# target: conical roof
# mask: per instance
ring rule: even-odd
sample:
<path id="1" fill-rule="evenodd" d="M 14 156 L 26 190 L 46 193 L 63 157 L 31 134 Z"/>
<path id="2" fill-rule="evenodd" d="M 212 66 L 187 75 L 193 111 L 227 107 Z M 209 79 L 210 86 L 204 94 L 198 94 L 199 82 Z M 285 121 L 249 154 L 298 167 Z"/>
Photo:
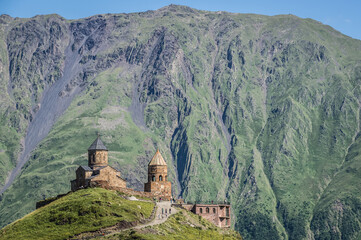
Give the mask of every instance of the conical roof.
<path id="1" fill-rule="evenodd" d="M 159 149 L 157 149 L 157 151 L 148 165 L 150 166 L 151 165 L 163 165 L 167 166 L 166 162 L 165 161 L 159 151 Z"/>
<path id="2" fill-rule="evenodd" d="M 101 140 L 99 136 L 98 136 L 94 142 L 92 143 L 88 149 L 89 150 L 108 150 L 105 146 Z"/>

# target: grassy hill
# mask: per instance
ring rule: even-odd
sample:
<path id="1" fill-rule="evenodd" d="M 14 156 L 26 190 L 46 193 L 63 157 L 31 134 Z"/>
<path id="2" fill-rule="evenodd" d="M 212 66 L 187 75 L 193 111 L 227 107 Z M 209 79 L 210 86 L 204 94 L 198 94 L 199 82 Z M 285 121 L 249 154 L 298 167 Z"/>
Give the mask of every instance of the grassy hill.
<path id="1" fill-rule="evenodd" d="M 155 204 L 151 202 L 134 201 L 126 200 L 120 194 L 115 191 L 111 191 L 100 188 L 90 188 L 71 193 L 45 206 L 40 208 L 0 230 L 0 239 L 66 239 L 77 234 L 84 232 L 97 230 L 101 228 L 114 225 L 120 222 L 127 223 L 139 221 L 150 217 Z"/>
<path id="2" fill-rule="evenodd" d="M 126 240 L 126 239 L 163 240 L 183 240 L 198 239 L 230 240 L 235 239 L 242 240 L 240 234 L 230 229 L 222 229 L 217 227 L 213 224 L 209 222 L 201 217 L 190 212 L 185 210 L 181 210 L 173 215 L 164 223 L 159 225 L 151 226 L 146 227 L 141 229 L 133 229 L 127 230 L 115 235 L 107 237 L 102 237 L 98 239 L 122 239 Z"/>
<path id="3" fill-rule="evenodd" d="M 104 14 L 82 19 L 67 20 L 57 15 L 38 16 L 28 19 L 14 18 L 4 15 L 0 17 L 0 137 L 0 185 L 6 184 L 5 178 L 18 161 L 24 163 L 11 185 L 2 195 L 0 201 L 0 226 L 4 226 L 32 211 L 37 200 L 69 191 L 77 166 L 86 164 L 86 150 L 99 132 L 109 151 L 109 161 L 112 166 L 119 168 L 129 187 L 141 189 L 147 177 L 147 165 L 156 149 L 160 149 L 168 165 L 168 176 L 173 185 L 173 195 L 180 195 L 187 201 L 231 201 L 235 227 L 246 239 L 356 239 L 361 235 L 361 214 L 359 208 L 361 201 L 361 115 L 361 41 L 348 37 L 319 22 L 290 15 L 269 16 L 202 11 L 182 6 L 171 5 L 155 11 L 126 14 Z"/>
<path id="4" fill-rule="evenodd" d="M 120 224 L 126 227 L 137 225 L 142 220 L 150 218 L 152 212 L 154 207 L 154 203 L 141 201 L 133 201 L 125 199 L 123 194 L 113 191 L 107 190 L 100 188 L 89 188 L 70 193 L 31 213 L 0 230 L 0 239 L 45 239 L 53 240 L 60 239 L 67 239 L 75 235 L 85 232 L 93 232 L 102 228 Z M 197 239 L 200 237 L 207 239 L 241 239 L 240 234 L 232 230 L 218 228 L 215 225 L 192 213 L 181 209 L 180 211 L 162 224 L 138 230 L 129 230 L 112 236 L 107 238 L 114 239 Z M 91 234 L 88 234 L 87 239 L 92 238 Z"/>

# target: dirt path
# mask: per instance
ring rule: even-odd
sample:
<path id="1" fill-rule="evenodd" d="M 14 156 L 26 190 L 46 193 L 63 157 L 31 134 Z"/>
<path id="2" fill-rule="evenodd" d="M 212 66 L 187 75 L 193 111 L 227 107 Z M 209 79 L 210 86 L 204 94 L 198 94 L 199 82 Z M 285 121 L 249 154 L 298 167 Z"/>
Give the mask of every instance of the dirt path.
<path id="1" fill-rule="evenodd" d="M 123 231 L 133 228 L 134 229 L 140 229 L 149 226 L 151 226 L 163 223 L 164 222 L 169 218 L 169 216 L 174 214 L 178 211 L 173 207 L 172 208 L 170 201 L 164 201 L 160 202 L 157 202 L 156 205 L 157 211 L 156 209 L 155 217 L 153 220 L 147 223 L 138 225 L 133 227 L 125 228 L 120 230 L 114 231 L 103 236 L 111 236 Z M 169 210 L 171 210 L 171 213 L 169 213 Z"/>
<path id="2" fill-rule="evenodd" d="M 157 209 L 155 217 L 151 222 L 145 224 L 139 225 L 135 227 L 134 228 L 138 229 L 163 223 L 164 222 L 168 219 L 169 216 L 174 214 L 178 211 L 173 207 L 171 207 L 171 205 L 170 201 L 161 201 L 163 202 L 158 202 L 156 203 Z M 171 213 L 169 213 L 169 210 L 171 210 Z"/>
<path id="3" fill-rule="evenodd" d="M 140 229 L 149 226 L 160 224 L 166 221 L 170 215 L 176 214 L 177 210 L 173 207 L 171 207 L 170 201 L 164 201 L 160 202 L 156 202 L 151 218 L 154 216 L 154 218 L 148 222 L 142 224 L 134 225 L 138 222 L 129 222 L 125 223 L 126 225 L 119 223 L 113 226 L 104 228 L 99 230 L 95 232 L 85 232 L 73 237 L 68 239 L 86 239 L 101 238 L 107 236 L 111 236 L 123 231 L 131 229 Z M 134 198 L 134 201 L 144 201 L 139 199 Z M 171 213 L 169 213 L 169 209 L 171 209 Z M 132 198 L 128 200 L 133 200 Z"/>

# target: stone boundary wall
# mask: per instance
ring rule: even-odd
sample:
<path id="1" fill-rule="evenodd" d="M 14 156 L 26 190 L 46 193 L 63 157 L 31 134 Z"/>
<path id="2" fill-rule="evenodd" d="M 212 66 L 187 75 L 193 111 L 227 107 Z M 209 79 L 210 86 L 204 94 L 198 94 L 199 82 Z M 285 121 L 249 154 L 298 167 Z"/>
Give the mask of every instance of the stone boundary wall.
<path id="1" fill-rule="evenodd" d="M 110 190 L 115 190 L 124 193 L 128 195 L 131 195 L 143 197 L 159 200 L 160 198 L 163 200 L 170 200 L 170 197 L 168 196 L 163 196 L 155 195 L 154 193 L 150 192 L 137 191 L 133 189 L 129 188 L 123 188 L 111 186 L 105 181 L 97 181 L 91 183 L 91 187 L 99 187 Z"/>

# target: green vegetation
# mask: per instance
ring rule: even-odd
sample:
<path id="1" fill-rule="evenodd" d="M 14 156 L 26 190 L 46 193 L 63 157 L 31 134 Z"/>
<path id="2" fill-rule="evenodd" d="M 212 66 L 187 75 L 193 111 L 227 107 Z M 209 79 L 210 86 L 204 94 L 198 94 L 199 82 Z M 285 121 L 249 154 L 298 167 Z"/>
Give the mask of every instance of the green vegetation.
<path id="1" fill-rule="evenodd" d="M 131 229 L 112 236 L 98 239 L 120 239 L 125 240 L 130 239 L 157 240 L 184 240 L 199 239 L 230 240 L 234 239 L 241 240 L 240 234 L 230 229 L 222 229 L 217 227 L 213 224 L 209 222 L 201 217 L 185 210 L 181 210 L 173 215 L 165 222 L 159 225 L 150 226 L 140 229 Z"/>
<path id="2" fill-rule="evenodd" d="M 154 207 L 154 204 L 150 202 L 134 201 L 127 200 L 119 196 L 117 192 L 98 188 L 89 188 L 71 193 L 43 207 L 38 209 L 19 220 L 11 224 L 0 230 L 0 239 L 65 239 L 80 233 L 90 231 L 94 231 L 101 228 L 114 225 L 119 222 L 123 221 L 128 222 L 139 221 L 143 219 L 149 218 Z"/>
<path id="3" fill-rule="evenodd" d="M 187 201 L 231 200 L 234 227 L 246 239 L 304 239 L 311 235 L 318 239 L 356 239 L 360 237 L 361 165 L 360 157 L 361 41 L 350 38 L 319 22 L 290 15 L 267 16 L 200 11 L 182 6 L 172 5 L 162 9 L 140 13 L 99 15 L 85 19 L 66 21 L 58 16 L 38 17 L 30 19 L 5 19 L 0 31 L 0 65 L 4 71 L 0 71 L 0 186 L 4 181 L 6 174 L 13 166 L 29 121 L 28 113 L 37 107 L 37 100 L 47 79 L 50 84 L 58 79 L 53 66 L 63 66 L 62 61 L 82 58 L 62 72 L 77 70 L 66 94 L 76 92 L 75 85 L 82 89 L 52 127 L 49 133 L 32 153 L 29 160 L 10 188 L 0 197 L 0 226 L 4 226 L 32 211 L 37 200 L 69 191 L 77 166 L 86 164 L 86 150 L 99 131 L 109 150 L 110 164 L 119 168 L 129 187 L 141 189 L 146 179 L 146 167 L 156 149 L 160 149 L 168 165 L 169 177 L 173 184 L 174 195 L 180 194 Z M 20 39 L 33 39 L 32 46 L 21 48 Z M 72 42 L 75 56 L 66 56 L 65 49 Z M 40 28 L 37 38 L 24 37 L 23 27 L 29 35 Z M 43 51 L 53 53 L 49 59 L 44 59 Z M 50 27 L 58 24 L 57 31 L 50 31 Z M 51 39 L 51 32 L 60 34 Z"/>
<path id="4" fill-rule="evenodd" d="M 21 134 L 19 134 L 20 122 L 21 117 L 19 115 L 16 111 L 14 106 L 14 102 L 9 95 L 7 91 L 8 84 L 9 78 L 9 72 L 5 70 L 9 63 L 9 61 L 6 43 L 5 24 L 0 24 L 0 188 L 4 184 L 9 171 L 13 168 L 16 160 L 16 157 L 20 147 L 19 142 L 21 138 Z M 6 18 L 5 16 L 0 18 Z"/>

